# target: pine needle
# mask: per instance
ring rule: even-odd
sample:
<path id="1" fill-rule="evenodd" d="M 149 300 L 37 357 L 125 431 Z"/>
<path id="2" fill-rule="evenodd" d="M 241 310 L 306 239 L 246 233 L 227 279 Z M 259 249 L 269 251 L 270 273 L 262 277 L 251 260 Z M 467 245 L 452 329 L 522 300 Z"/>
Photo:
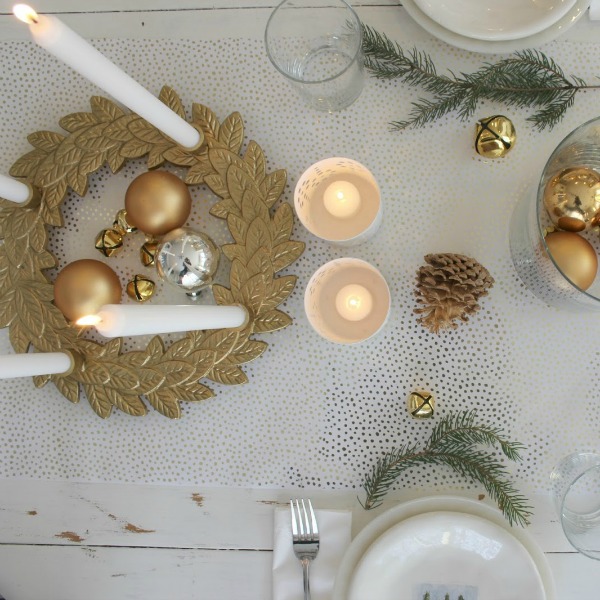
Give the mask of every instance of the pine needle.
<path id="1" fill-rule="evenodd" d="M 554 60 L 537 50 L 522 50 L 494 64 L 486 63 L 472 74 L 460 73 L 438 74 L 430 55 L 415 48 L 409 51 L 403 50 L 400 45 L 368 26 L 363 25 L 363 47 L 366 68 L 378 79 L 398 79 L 412 87 L 420 87 L 431 96 L 414 102 L 407 119 L 391 122 L 392 128 L 401 130 L 410 127 L 419 127 L 434 121 L 455 110 L 461 120 L 469 119 L 474 113 L 480 101 L 485 100 L 501 103 L 512 107 L 536 109 L 527 119 L 539 131 L 556 126 L 574 102 L 576 92 L 585 89 L 598 89 L 599 85 L 587 85 L 583 79 L 575 76 L 568 78 Z"/>
<path id="2" fill-rule="evenodd" d="M 362 484 L 367 496 L 362 506 L 368 510 L 380 505 L 384 497 L 393 485 L 406 470 L 427 465 L 445 465 L 467 479 L 480 482 L 511 524 L 528 525 L 532 511 L 526 498 L 519 493 L 509 480 L 509 473 L 504 463 L 495 450 L 499 449 L 501 454 L 509 460 L 522 461 L 520 451 L 525 448 L 522 444 L 505 439 L 502 429 L 476 423 L 476 411 L 471 410 L 445 416 L 434 428 L 423 449 L 419 450 L 418 445 L 404 445 L 392 449 L 377 460 L 375 465 Z"/>

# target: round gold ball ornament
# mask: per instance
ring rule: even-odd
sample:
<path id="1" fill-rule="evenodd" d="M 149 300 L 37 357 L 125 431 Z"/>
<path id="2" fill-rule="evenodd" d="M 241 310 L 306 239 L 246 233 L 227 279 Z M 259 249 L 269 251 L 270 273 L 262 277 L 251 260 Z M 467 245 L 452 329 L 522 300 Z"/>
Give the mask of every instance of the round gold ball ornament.
<path id="1" fill-rule="evenodd" d="M 436 402 L 434 396 L 429 392 L 420 390 L 418 391 L 414 391 L 407 397 L 407 407 L 411 416 L 418 419 L 428 419 L 434 416 Z"/>
<path id="2" fill-rule="evenodd" d="M 120 304 L 122 291 L 119 279 L 115 272 L 103 262 L 90 259 L 82 259 L 70 263 L 60 271 L 54 283 L 54 303 L 69 321 L 76 321 L 82 317 L 96 314 L 104 304 Z"/>
<path id="3" fill-rule="evenodd" d="M 187 185 L 178 177 L 167 171 L 159 170 L 150 171 L 139 176 L 129 185 L 125 197 L 125 208 L 129 224 L 148 234 L 160 236 L 182 226 L 189 216 L 191 209 L 191 196 Z"/>
<path id="4" fill-rule="evenodd" d="M 584 167 L 572 167 L 564 170 L 548 182 L 544 191 L 544 204 L 550 218 L 555 226 L 566 231 L 579 232 L 600 225 L 600 173 Z"/>
<path id="5" fill-rule="evenodd" d="M 95 248 L 103 254 L 104 256 L 109 257 L 114 255 L 121 251 L 123 247 L 123 234 L 115 229 L 103 229 L 98 234 L 95 241 Z"/>
<path id="6" fill-rule="evenodd" d="M 502 115 L 495 115 L 490 117 L 478 120 L 476 127 L 475 149 L 478 154 L 487 158 L 495 158 L 504 157 L 512 148 L 516 142 L 516 130 L 511 120 Z"/>
<path id="7" fill-rule="evenodd" d="M 126 287 L 127 296 L 138 302 L 145 302 L 151 298 L 155 290 L 155 282 L 144 275 L 136 274 L 128 283 Z"/>
<path id="8" fill-rule="evenodd" d="M 565 277 L 582 290 L 588 289 L 595 279 L 598 268 L 598 260 L 596 252 L 588 241 L 576 233 L 564 231 L 554 231 L 546 235 L 545 241 L 551 256 Z"/>

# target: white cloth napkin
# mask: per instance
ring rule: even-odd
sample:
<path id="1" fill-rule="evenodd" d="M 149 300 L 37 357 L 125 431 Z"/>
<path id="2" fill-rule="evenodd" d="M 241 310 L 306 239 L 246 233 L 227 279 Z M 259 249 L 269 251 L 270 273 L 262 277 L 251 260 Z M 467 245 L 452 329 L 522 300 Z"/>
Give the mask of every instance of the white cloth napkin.
<path id="1" fill-rule="evenodd" d="M 315 510 L 320 537 L 320 548 L 317 557 L 310 566 L 310 584 L 312 600 L 330 600 L 333 591 L 334 579 L 342 557 L 351 542 L 351 521 L 352 515 L 351 511 Z M 277 508 L 274 515 L 273 578 L 273 600 L 303 600 L 303 580 L 301 564 L 294 554 L 292 546 L 291 521 L 290 510 Z"/>
<path id="2" fill-rule="evenodd" d="M 589 19 L 592 20 L 599 20 L 600 18 L 600 0 L 591 0 L 589 8 Z"/>

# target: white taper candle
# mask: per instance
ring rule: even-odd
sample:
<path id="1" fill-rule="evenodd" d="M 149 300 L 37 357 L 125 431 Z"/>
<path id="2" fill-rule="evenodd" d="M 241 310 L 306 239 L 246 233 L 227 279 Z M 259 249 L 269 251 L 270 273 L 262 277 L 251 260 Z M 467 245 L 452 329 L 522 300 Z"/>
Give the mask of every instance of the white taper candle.
<path id="1" fill-rule="evenodd" d="M 198 131 L 153 95 L 57 18 L 51 15 L 39 15 L 29 6 L 20 4 L 13 7 L 14 15 L 29 25 L 30 32 L 35 42 L 146 120 L 184 147 L 193 148 L 197 146 L 201 139 Z"/>
<path id="2" fill-rule="evenodd" d="M 67 373 L 72 367 L 72 357 L 68 354 L 64 352 L 49 352 L 47 353 L 37 352 L 35 353 L 26 353 L 6 355 L 0 356 L 0 379 L 15 378 L 20 377 L 42 375 L 48 375 L 62 373 Z"/>
<path id="3" fill-rule="evenodd" d="M 0 198 L 21 204 L 30 199 L 32 190 L 27 184 L 7 176 L 0 174 Z"/>
<path id="4" fill-rule="evenodd" d="M 98 313 L 96 323 L 92 323 L 86 319 L 85 323 L 94 324 L 101 335 L 110 338 L 114 337 L 169 333 L 199 330 L 242 327 L 247 321 L 248 314 L 245 308 L 241 306 L 152 305 L 104 305 Z"/>

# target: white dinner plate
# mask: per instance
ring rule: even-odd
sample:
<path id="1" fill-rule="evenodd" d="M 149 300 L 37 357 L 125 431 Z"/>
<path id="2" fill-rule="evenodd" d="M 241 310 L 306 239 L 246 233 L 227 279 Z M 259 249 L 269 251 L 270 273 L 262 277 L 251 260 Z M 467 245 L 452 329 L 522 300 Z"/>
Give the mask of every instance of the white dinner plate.
<path id="1" fill-rule="evenodd" d="M 475 52 L 496 54 L 509 53 L 527 48 L 532 48 L 550 42 L 566 31 L 578 21 L 588 8 L 589 0 L 576 0 L 574 6 L 561 18 L 549 27 L 535 34 L 513 40 L 480 40 L 453 32 L 432 19 L 417 6 L 414 0 L 402 0 L 402 6 L 413 20 L 429 33 L 443 41 L 454 46 Z"/>
<path id="2" fill-rule="evenodd" d="M 500 512 L 479 502 L 455 497 L 431 497 L 401 504 L 378 516 L 356 536 L 343 558 L 336 577 L 333 600 L 422 600 L 426 592 L 430 593 L 431 600 L 444 599 L 447 592 L 452 600 L 462 595 L 465 600 L 555 600 L 554 586 L 550 570 L 542 552 L 522 528 L 512 528 Z"/>
<path id="3" fill-rule="evenodd" d="M 574 5 L 576 0 L 414 0 L 416 5 L 435 22 L 449 30 L 464 36 L 482 40 L 513 40 L 533 35 L 551 26 L 567 14 Z"/>

